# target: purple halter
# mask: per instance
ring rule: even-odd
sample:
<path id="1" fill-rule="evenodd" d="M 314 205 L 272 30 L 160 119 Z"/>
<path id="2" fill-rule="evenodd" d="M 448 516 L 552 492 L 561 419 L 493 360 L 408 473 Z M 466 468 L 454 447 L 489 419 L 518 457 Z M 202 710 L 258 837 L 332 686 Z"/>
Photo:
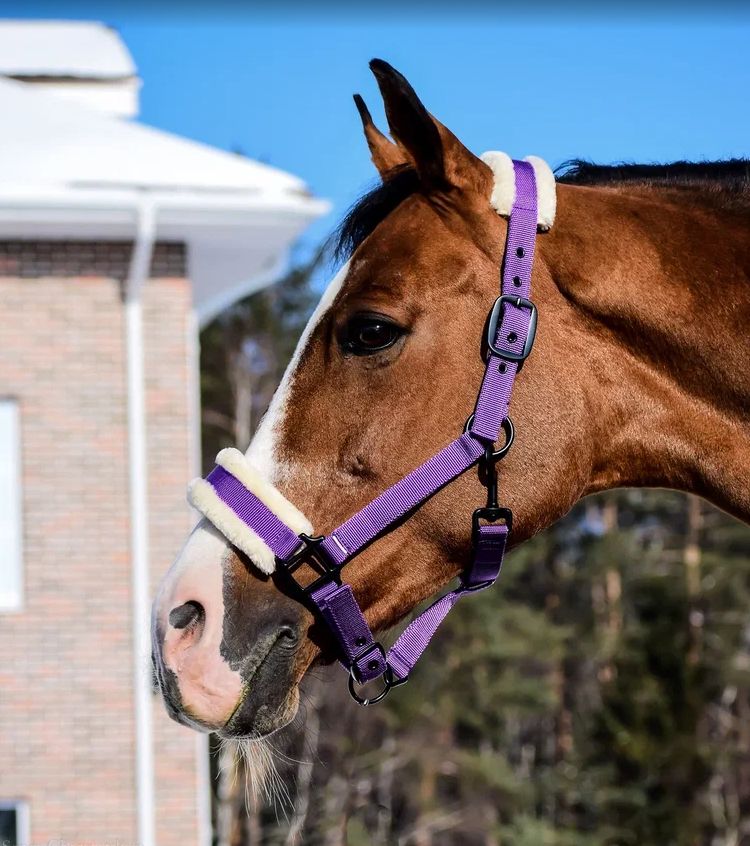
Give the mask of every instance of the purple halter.
<path id="1" fill-rule="evenodd" d="M 498 506 L 495 462 L 505 455 L 513 442 L 513 426 L 507 413 L 515 378 L 533 345 L 538 312 L 529 298 L 537 222 L 537 190 L 532 164 L 514 160 L 515 199 L 510 215 L 502 272 L 501 292 L 489 315 L 486 342 L 486 368 L 474 413 L 469 417 L 463 434 L 380 495 L 324 538 L 296 534 L 224 468 L 217 465 L 207 478 L 221 500 L 266 543 L 276 556 L 278 571 L 289 578 L 306 604 L 323 620 L 338 644 L 341 663 L 350 671 L 349 688 L 354 699 L 364 706 L 382 700 L 392 688 L 405 682 L 439 626 L 459 597 L 491 586 L 499 575 L 512 522 L 512 512 Z M 374 638 L 350 586 L 340 580 L 343 567 L 367 545 L 476 463 L 480 461 L 487 490 L 487 504 L 474 512 L 472 524 L 472 558 L 457 587 L 438 600 L 409 624 L 388 653 Z M 360 697 L 355 686 L 382 677 L 384 687 L 373 699 Z M 312 566 L 320 575 L 311 585 L 301 585 L 293 575 L 303 563 Z M 506 441 L 499 450 L 494 447 L 502 430 Z"/>

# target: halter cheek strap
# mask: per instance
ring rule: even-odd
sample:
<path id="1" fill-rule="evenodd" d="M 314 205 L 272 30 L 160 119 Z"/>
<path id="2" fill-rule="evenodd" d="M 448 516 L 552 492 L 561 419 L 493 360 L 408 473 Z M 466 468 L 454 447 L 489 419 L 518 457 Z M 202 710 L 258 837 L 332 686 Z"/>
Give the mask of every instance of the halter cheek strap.
<path id="1" fill-rule="evenodd" d="M 298 526 L 306 519 L 276 491 L 281 500 L 270 501 L 268 491 L 242 466 L 250 467 L 239 450 L 222 451 L 220 462 L 206 478 L 192 485 L 189 495 L 192 503 L 234 544 L 245 551 L 268 572 L 267 557 L 252 555 L 258 541 L 275 557 L 276 570 L 287 577 L 299 592 L 299 599 L 309 605 L 326 625 L 338 645 L 340 662 L 350 671 L 349 691 L 363 706 L 381 700 L 391 688 L 405 682 L 442 621 L 461 596 L 490 587 L 499 575 L 512 522 L 511 512 L 498 506 L 495 464 L 512 445 L 513 427 L 507 412 L 516 375 L 532 348 L 536 329 L 536 309 L 529 297 L 538 218 L 535 168 L 527 161 L 513 161 L 515 193 L 509 221 L 502 272 L 501 293 L 490 312 L 484 344 L 486 367 L 474 412 L 469 418 L 464 433 L 381 494 L 325 537 L 312 537 Z M 349 584 L 341 582 L 342 568 L 361 551 L 446 485 L 479 461 L 488 491 L 487 504 L 473 513 L 471 560 L 456 589 L 444 595 L 410 623 L 388 652 L 375 640 Z M 356 685 L 382 677 L 384 687 L 374 699 L 360 697 Z M 304 563 L 313 567 L 319 575 L 312 584 L 302 585 L 293 576 Z M 495 448 L 502 430 L 506 441 L 499 449 Z M 246 527 L 250 535 L 244 536 L 241 527 Z"/>

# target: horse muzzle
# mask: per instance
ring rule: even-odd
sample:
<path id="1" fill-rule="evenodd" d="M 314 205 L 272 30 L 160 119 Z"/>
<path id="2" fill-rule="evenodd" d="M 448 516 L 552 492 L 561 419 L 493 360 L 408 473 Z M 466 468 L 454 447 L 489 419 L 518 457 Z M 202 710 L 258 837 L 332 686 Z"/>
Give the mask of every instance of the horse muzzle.
<path id="1" fill-rule="evenodd" d="M 226 736 L 266 734 L 289 720 L 296 709 L 296 684 L 299 646 L 306 623 L 301 608 L 290 600 L 281 607 L 274 585 L 247 573 L 245 561 L 211 527 L 202 525 L 196 529 L 176 563 L 164 579 L 153 607 L 152 648 L 154 671 L 169 714 L 180 723 L 202 731 L 217 731 Z M 256 602 L 265 590 L 273 594 L 274 602 Z M 255 601 L 252 609 L 243 607 L 251 592 Z"/>

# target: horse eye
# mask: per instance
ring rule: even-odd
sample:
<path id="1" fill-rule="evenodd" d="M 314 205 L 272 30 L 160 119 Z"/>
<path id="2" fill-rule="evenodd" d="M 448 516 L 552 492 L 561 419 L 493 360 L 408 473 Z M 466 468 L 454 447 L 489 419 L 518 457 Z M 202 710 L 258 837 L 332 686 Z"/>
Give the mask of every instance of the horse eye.
<path id="1" fill-rule="evenodd" d="M 357 355 L 368 355 L 385 350 L 393 345 L 402 335 L 404 330 L 384 317 L 359 315 L 351 319 L 346 327 L 343 340 L 344 351 Z"/>

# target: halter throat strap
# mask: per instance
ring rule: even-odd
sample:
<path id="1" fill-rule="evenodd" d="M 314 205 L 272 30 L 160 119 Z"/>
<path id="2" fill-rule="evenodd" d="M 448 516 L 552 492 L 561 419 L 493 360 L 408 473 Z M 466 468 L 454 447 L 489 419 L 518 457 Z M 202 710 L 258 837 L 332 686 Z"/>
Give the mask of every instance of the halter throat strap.
<path id="1" fill-rule="evenodd" d="M 393 687 L 405 682 L 443 620 L 461 596 L 490 587 L 500 573 L 512 522 L 511 512 L 498 506 L 495 463 L 512 445 L 513 427 L 508 414 L 515 377 L 532 348 L 536 329 L 536 309 L 529 298 L 538 217 L 535 172 L 529 161 L 513 161 L 515 196 L 510 214 L 501 277 L 501 291 L 491 310 L 483 346 L 486 366 L 474 412 L 469 418 L 464 433 L 389 488 L 325 537 L 312 537 L 293 529 L 236 475 L 219 464 L 200 484 L 201 498 L 191 493 L 192 501 L 230 541 L 246 551 L 241 537 L 224 526 L 236 519 L 271 550 L 276 559 L 276 570 L 295 585 L 300 597 L 326 625 L 338 647 L 340 661 L 350 673 L 349 688 L 354 698 L 363 706 L 381 700 Z M 481 460 L 488 490 L 487 504 L 474 512 L 471 559 L 457 588 L 445 594 L 413 620 L 387 652 L 375 639 L 350 586 L 341 580 L 342 568 L 373 541 L 407 517 L 435 493 Z M 383 688 L 375 698 L 362 697 L 357 685 L 382 677 Z M 304 563 L 313 567 L 319 575 L 312 584 L 301 585 L 294 575 Z M 503 431 L 506 443 L 498 450 L 496 445 Z"/>

